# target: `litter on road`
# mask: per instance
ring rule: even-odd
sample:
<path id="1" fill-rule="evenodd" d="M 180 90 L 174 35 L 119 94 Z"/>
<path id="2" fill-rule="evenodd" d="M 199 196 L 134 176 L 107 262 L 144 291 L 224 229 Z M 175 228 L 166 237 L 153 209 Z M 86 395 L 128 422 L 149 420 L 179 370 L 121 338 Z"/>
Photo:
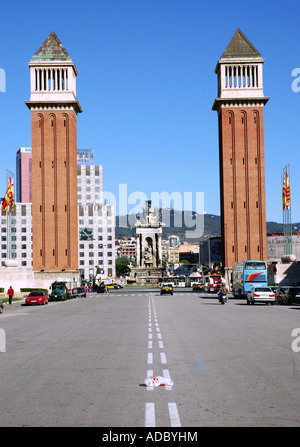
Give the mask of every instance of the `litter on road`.
<path id="1" fill-rule="evenodd" d="M 173 381 L 169 378 L 164 377 L 160 376 L 152 377 L 152 376 L 145 379 L 144 384 L 147 386 L 157 387 L 160 386 L 173 386 Z"/>

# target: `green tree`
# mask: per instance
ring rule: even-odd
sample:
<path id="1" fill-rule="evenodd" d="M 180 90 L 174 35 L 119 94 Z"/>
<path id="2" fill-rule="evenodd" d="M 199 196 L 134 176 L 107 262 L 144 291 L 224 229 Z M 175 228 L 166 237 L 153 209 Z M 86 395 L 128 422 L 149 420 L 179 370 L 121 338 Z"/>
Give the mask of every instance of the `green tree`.
<path id="1" fill-rule="evenodd" d="M 130 262 L 128 258 L 124 257 L 119 257 L 121 258 L 117 258 L 115 263 L 116 267 L 116 272 L 117 276 L 125 276 L 129 274 L 130 272 Z"/>

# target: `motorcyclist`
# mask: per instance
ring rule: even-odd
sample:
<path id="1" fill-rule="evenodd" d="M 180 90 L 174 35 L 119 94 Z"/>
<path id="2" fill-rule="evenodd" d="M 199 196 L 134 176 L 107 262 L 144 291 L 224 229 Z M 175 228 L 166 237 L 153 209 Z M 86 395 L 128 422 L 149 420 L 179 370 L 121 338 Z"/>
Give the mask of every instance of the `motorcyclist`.
<path id="1" fill-rule="evenodd" d="M 225 301 L 226 303 L 228 300 L 228 290 L 225 283 L 222 283 L 222 285 L 218 294 L 219 294 L 219 300 L 222 297 Z"/>

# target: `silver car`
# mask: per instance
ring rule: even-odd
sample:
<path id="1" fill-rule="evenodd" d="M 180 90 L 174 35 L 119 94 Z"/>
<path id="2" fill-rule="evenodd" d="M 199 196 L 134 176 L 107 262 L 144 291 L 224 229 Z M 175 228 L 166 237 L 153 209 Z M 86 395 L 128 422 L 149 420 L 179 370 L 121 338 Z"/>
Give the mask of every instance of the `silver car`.
<path id="1" fill-rule="evenodd" d="M 247 296 L 247 304 L 264 303 L 273 305 L 275 302 L 275 295 L 271 288 L 269 287 L 253 287 Z"/>

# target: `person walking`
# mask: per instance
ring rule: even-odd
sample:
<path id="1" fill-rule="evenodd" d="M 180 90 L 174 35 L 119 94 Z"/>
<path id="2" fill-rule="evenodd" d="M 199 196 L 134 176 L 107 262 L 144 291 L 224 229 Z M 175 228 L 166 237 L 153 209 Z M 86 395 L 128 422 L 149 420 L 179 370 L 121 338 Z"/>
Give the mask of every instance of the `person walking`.
<path id="1" fill-rule="evenodd" d="M 14 291 L 12 287 L 10 285 L 10 287 L 7 292 L 7 294 L 9 298 L 9 304 L 12 304 L 12 300 L 14 293 Z"/>

